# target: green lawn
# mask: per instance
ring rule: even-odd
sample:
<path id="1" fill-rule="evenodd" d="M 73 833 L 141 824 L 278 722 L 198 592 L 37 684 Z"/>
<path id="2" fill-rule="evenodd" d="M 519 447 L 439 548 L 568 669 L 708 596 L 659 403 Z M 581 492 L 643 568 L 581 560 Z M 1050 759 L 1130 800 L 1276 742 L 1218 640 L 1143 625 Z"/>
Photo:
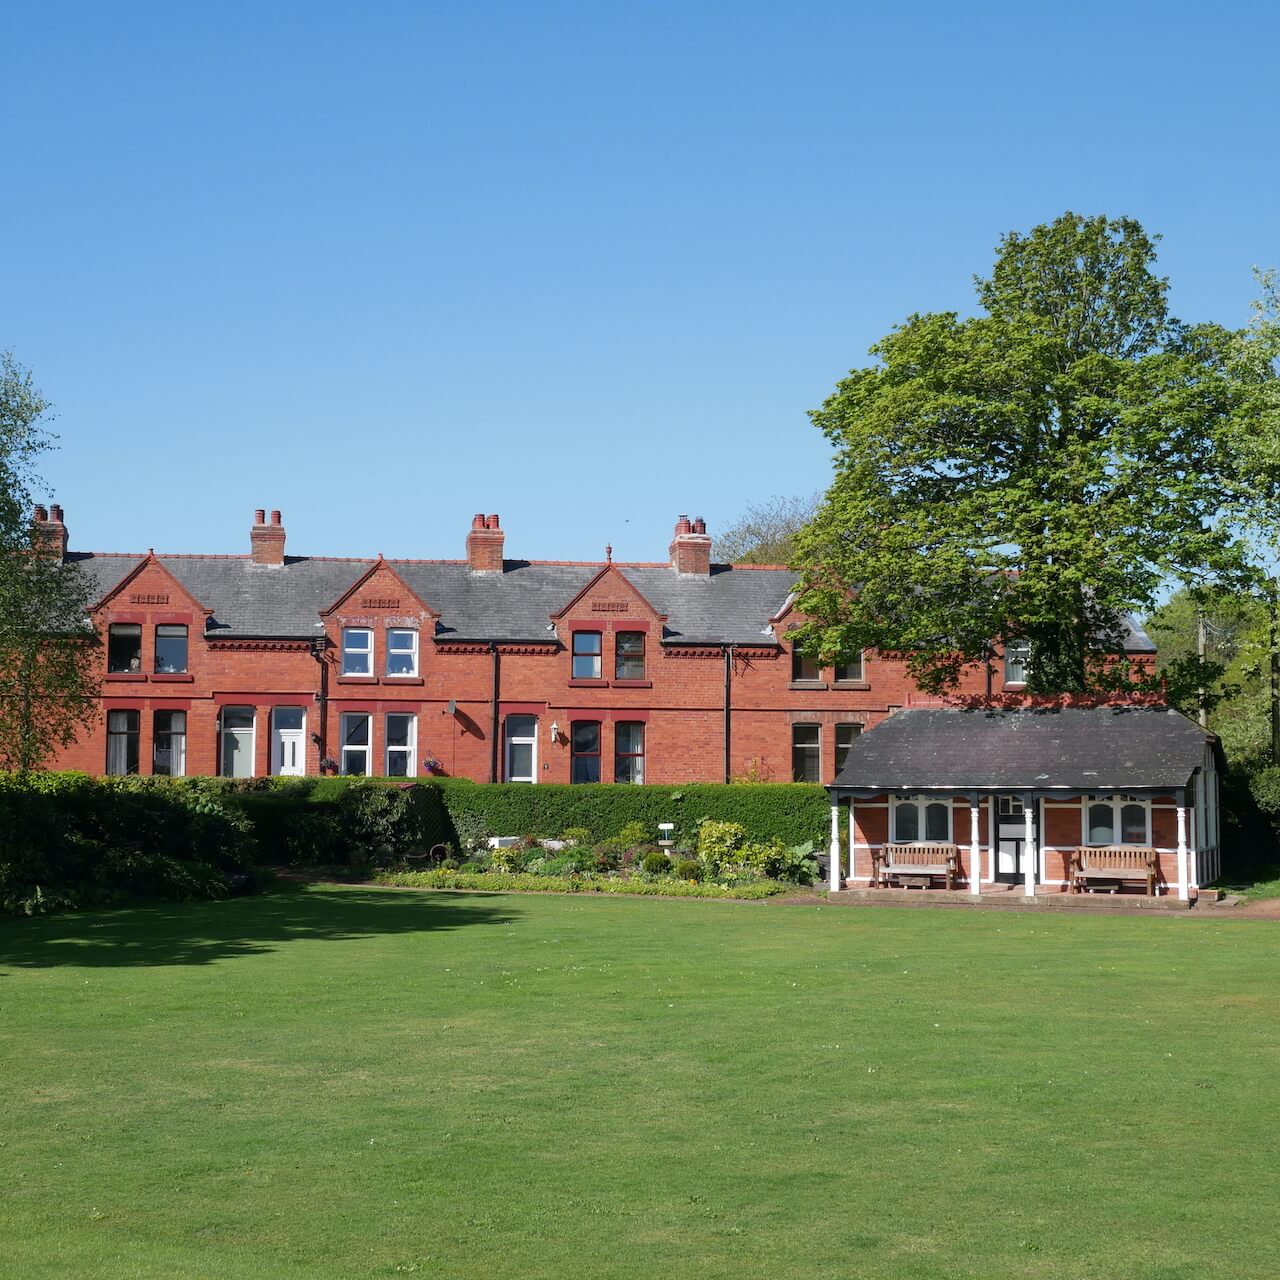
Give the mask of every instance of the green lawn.
<path id="1" fill-rule="evenodd" d="M 1280 1193 L 1280 925 L 1212 920 L 537 896 L 456 895 L 337 888 L 302 890 L 249 900 L 0 923 L 0 1260 L 13 1277 L 687 1277 L 1091 1277 L 1130 1280 L 1274 1276 Z"/>

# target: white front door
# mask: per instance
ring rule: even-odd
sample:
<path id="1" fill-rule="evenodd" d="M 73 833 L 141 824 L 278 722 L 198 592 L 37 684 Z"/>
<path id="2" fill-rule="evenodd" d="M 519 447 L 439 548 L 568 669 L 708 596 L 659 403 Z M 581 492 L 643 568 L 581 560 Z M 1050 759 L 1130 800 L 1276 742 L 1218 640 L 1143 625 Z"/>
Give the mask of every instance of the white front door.
<path id="1" fill-rule="evenodd" d="M 537 718 L 529 715 L 509 715 L 505 722 L 506 754 L 504 778 L 507 782 L 536 782 L 537 756 Z"/>
<path id="2" fill-rule="evenodd" d="M 272 774 L 284 776 L 302 776 L 305 771 L 305 713 L 302 707 L 275 707 L 272 717 Z"/>

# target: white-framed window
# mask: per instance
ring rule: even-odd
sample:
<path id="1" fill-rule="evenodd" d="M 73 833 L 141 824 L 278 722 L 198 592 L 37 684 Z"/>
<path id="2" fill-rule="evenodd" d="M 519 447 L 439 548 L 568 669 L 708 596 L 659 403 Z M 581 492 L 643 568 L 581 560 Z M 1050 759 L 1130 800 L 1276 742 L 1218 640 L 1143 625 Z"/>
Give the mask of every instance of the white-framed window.
<path id="1" fill-rule="evenodd" d="M 820 782 L 821 768 L 821 728 L 819 724 L 805 723 L 794 723 L 792 727 L 792 745 L 793 781 L 815 783 Z"/>
<path id="2" fill-rule="evenodd" d="M 864 654 L 860 651 L 854 658 L 843 664 L 837 664 L 834 669 L 834 676 L 837 683 L 860 683 L 864 681 Z"/>
<path id="3" fill-rule="evenodd" d="M 1026 683 L 1030 662 L 1030 642 L 1026 640 L 1011 640 L 1006 642 L 1004 649 L 1004 683 L 1008 685 L 1021 685 Z"/>
<path id="4" fill-rule="evenodd" d="M 224 706 L 221 711 L 220 730 L 220 775 L 227 777 L 254 777 L 255 741 L 255 710 L 251 707 Z"/>
<path id="5" fill-rule="evenodd" d="M 1024 816 L 1024 801 L 1020 795 L 1001 795 L 998 800 L 998 812 L 1001 817 L 1019 818 Z"/>
<path id="6" fill-rule="evenodd" d="M 340 718 L 341 750 L 340 771 L 342 775 L 369 776 L 371 771 L 371 716 L 366 713 L 343 713 Z"/>
<path id="7" fill-rule="evenodd" d="M 531 715 L 508 715 L 505 720 L 506 764 L 504 776 L 506 781 L 532 783 L 537 782 L 537 741 L 538 719 Z"/>
<path id="8" fill-rule="evenodd" d="M 645 774 L 645 726 L 643 722 L 616 722 L 615 727 L 615 762 L 614 781 L 620 783 L 643 784 Z"/>
<path id="9" fill-rule="evenodd" d="M 418 633 L 417 629 L 399 628 L 391 628 L 387 632 L 386 676 L 414 677 L 418 676 Z"/>
<path id="10" fill-rule="evenodd" d="M 1147 846 L 1151 845 L 1150 826 L 1150 802 L 1134 794 L 1088 795 L 1083 808 L 1083 843 L 1087 845 L 1128 845 Z"/>
<path id="11" fill-rule="evenodd" d="M 344 628 L 342 634 L 342 674 L 347 675 L 372 675 L 373 643 L 373 630 L 366 628 Z"/>
<path id="12" fill-rule="evenodd" d="M 892 841 L 896 843 L 911 843 L 924 842 L 950 843 L 952 839 L 952 806 L 947 800 L 923 796 L 908 796 L 894 799 L 891 806 L 892 814 Z"/>
<path id="13" fill-rule="evenodd" d="M 387 713 L 386 718 L 385 777 L 416 777 L 416 739 L 417 715 L 409 713 Z"/>
<path id="14" fill-rule="evenodd" d="M 152 771 L 154 775 L 179 777 L 185 775 L 186 738 L 187 716 L 185 711 L 158 710 L 153 712 L 153 762 Z"/>

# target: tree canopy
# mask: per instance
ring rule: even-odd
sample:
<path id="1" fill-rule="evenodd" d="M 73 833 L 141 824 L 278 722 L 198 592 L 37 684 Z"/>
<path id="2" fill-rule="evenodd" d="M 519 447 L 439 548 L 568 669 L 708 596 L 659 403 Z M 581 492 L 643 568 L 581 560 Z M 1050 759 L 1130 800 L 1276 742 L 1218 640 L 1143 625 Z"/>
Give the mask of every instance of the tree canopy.
<path id="1" fill-rule="evenodd" d="M 803 496 L 775 497 L 749 505 L 736 522 L 717 535 L 715 541 L 716 559 L 727 563 L 761 565 L 788 565 L 794 557 L 798 532 L 815 516 L 820 504 L 821 494 Z"/>
<path id="2" fill-rule="evenodd" d="M 1239 431 L 1254 388 L 1273 380 L 1263 361 L 1243 359 L 1242 335 L 1213 324 L 1184 325 L 1167 312 L 1168 281 L 1154 273 L 1155 241 L 1136 221 L 1067 214 L 1048 225 L 1002 237 L 991 277 L 975 279 L 980 314 L 914 314 L 871 349 L 877 363 L 851 372 L 811 419 L 835 448 L 835 477 L 817 517 L 797 539 L 797 565 L 802 571 L 800 610 L 811 620 L 800 633 L 801 644 L 829 661 L 865 647 L 905 651 L 921 687 L 939 692 L 954 685 L 965 665 L 981 662 L 992 644 L 1018 638 L 1031 643 L 1030 691 L 1060 693 L 1113 687 L 1131 676 L 1107 657 L 1122 649 L 1125 614 L 1149 612 L 1170 578 L 1202 589 L 1235 587 L 1254 578 L 1241 528 L 1251 511 L 1275 497 L 1275 483 L 1242 466 Z"/>
<path id="3" fill-rule="evenodd" d="M 96 659 L 93 634 L 88 622 L 88 586 L 85 577 L 37 538 L 32 525 L 33 489 L 40 483 L 35 463 L 52 445 L 52 438 L 42 424 L 50 407 L 32 384 L 31 375 L 7 353 L 0 353 L 0 767 L 27 771 L 73 740 L 81 726 L 95 713 Z"/>

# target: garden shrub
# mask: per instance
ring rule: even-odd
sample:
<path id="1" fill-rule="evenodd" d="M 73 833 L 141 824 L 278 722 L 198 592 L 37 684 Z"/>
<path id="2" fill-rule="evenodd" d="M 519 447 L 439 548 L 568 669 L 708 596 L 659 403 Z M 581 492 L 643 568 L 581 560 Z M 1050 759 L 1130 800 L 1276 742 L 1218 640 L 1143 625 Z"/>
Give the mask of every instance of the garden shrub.
<path id="1" fill-rule="evenodd" d="M 742 853 L 747 837 L 747 829 L 742 823 L 728 821 L 719 821 L 707 818 L 698 823 L 696 847 L 699 859 L 712 868 L 728 863 L 737 863 L 743 861 Z"/>
<path id="2" fill-rule="evenodd" d="M 666 853 L 656 850 L 645 855 L 642 864 L 642 868 L 645 873 L 652 876 L 664 875 L 671 869 L 671 863 Z"/>
<path id="3" fill-rule="evenodd" d="M 583 845 L 590 844 L 592 840 L 592 834 L 589 828 L 581 827 L 570 827 L 565 829 L 561 838 L 570 845 Z"/>
<path id="4" fill-rule="evenodd" d="M 675 863 L 674 872 L 678 879 L 688 881 L 699 881 L 703 879 L 704 868 L 702 863 L 691 859 L 686 859 Z"/>

